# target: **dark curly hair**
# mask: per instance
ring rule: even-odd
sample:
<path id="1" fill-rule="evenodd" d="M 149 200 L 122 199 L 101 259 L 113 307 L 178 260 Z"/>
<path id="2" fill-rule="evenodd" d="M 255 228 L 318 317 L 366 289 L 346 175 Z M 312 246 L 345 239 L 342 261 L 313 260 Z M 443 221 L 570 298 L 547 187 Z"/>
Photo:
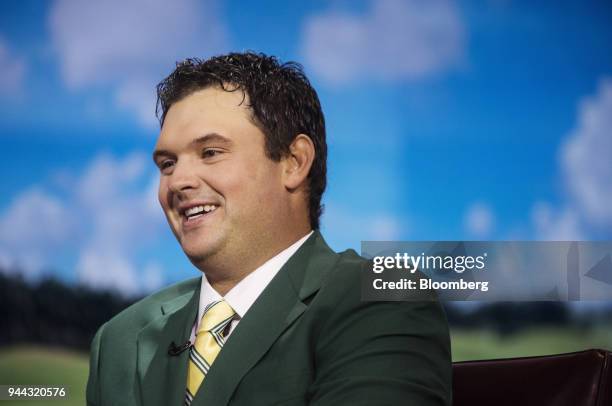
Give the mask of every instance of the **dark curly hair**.
<path id="1" fill-rule="evenodd" d="M 252 112 L 252 121 L 265 135 L 265 147 L 267 157 L 277 162 L 288 153 L 290 144 L 298 134 L 305 134 L 311 138 L 315 149 L 315 158 L 308 176 L 309 216 L 312 229 L 319 229 L 319 219 L 322 213 L 321 199 L 326 187 L 326 167 L 327 151 L 324 115 L 316 92 L 305 75 L 301 65 L 294 62 L 280 63 L 277 58 L 260 53 L 247 52 L 243 53 L 230 53 L 205 60 L 190 58 L 176 64 L 176 69 L 157 86 L 157 97 L 156 114 L 162 127 L 169 108 L 173 104 L 196 91 L 215 86 L 230 92 L 241 90 L 244 96 L 248 96 L 249 107 Z"/>

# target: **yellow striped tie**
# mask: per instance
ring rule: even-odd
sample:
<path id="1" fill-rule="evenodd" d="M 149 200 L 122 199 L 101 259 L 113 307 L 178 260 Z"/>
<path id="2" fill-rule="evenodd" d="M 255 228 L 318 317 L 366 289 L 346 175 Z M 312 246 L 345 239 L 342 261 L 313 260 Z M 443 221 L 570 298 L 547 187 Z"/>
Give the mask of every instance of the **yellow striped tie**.
<path id="1" fill-rule="evenodd" d="M 234 310 L 224 301 L 220 300 L 212 303 L 206 307 L 197 332 L 194 346 L 191 347 L 187 374 L 186 405 L 190 405 L 209 369 L 223 346 L 224 342 L 223 332 L 226 327 L 232 320 L 235 314 Z"/>

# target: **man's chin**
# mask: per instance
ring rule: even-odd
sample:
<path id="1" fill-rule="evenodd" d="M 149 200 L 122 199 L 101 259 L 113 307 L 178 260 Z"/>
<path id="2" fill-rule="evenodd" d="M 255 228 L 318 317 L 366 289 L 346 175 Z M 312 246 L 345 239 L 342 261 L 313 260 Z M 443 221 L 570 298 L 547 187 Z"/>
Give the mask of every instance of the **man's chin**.
<path id="1" fill-rule="evenodd" d="M 196 267 L 202 270 L 208 265 L 217 261 L 224 250 L 225 245 L 223 240 L 220 236 L 209 234 L 191 235 L 183 236 L 179 242 L 184 253 Z"/>
<path id="2" fill-rule="evenodd" d="M 202 269 L 210 258 L 210 254 L 206 252 L 190 252 L 184 251 L 186 255 L 192 264 L 196 267 L 200 269 Z"/>
<path id="3" fill-rule="evenodd" d="M 202 244 L 197 244 L 192 245 L 186 244 L 180 244 L 183 251 L 188 258 L 195 266 L 199 268 L 209 260 L 214 253 L 213 247 L 209 244 L 202 246 Z"/>

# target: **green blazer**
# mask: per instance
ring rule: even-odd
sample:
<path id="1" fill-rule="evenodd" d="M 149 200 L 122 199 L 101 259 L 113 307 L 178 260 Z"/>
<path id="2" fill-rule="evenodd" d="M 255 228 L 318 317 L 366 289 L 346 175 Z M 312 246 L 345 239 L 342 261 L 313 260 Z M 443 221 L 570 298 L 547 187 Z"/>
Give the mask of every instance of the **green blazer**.
<path id="1" fill-rule="evenodd" d="M 418 302 L 361 302 L 361 273 L 364 260 L 351 250 L 336 255 L 327 245 L 319 233 L 315 232 L 286 263 L 258 298 L 229 337 L 192 402 L 193 406 L 256 405 L 451 405 L 451 359 L 448 326 L 443 310 L 437 300 Z M 179 344 L 187 341 L 198 310 L 200 277 L 170 287 L 146 298 L 126 309 L 101 327 L 93 340 L 87 394 L 87 405 L 119 406 L 124 405 L 168 406 L 184 404 L 188 350 L 175 357 L 168 355 L 170 342 Z"/>

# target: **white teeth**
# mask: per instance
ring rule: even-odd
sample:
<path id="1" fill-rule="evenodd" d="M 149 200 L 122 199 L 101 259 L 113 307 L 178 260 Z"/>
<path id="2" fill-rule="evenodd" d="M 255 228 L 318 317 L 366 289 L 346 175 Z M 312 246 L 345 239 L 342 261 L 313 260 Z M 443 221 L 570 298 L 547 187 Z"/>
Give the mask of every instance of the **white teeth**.
<path id="1" fill-rule="evenodd" d="M 191 208 L 190 208 L 185 211 L 185 215 L 188 217 L 193 215 L 201 213 L 203 210 L 204 212 L 204 207 L 202 206 L 195 206 Z"/>
<path id="2" fill-rule="evenodd" d="M 205 205 L 204 207 L 204 211 L 208 213 L 209 212 L 211 212 L 216 209 L 216 206 L 214 205 Z"/>
<path id="3" fill-rule="evenodd" d="M 213 205 L 207 205 L 201 206 L 195 206 L 188 209 L 184 212 L 185 216 L 188 217 L 196 215 L 202 214 L 202 212 L 207 213 L 211 212 L 216 209 L 217 206 Z"/>

